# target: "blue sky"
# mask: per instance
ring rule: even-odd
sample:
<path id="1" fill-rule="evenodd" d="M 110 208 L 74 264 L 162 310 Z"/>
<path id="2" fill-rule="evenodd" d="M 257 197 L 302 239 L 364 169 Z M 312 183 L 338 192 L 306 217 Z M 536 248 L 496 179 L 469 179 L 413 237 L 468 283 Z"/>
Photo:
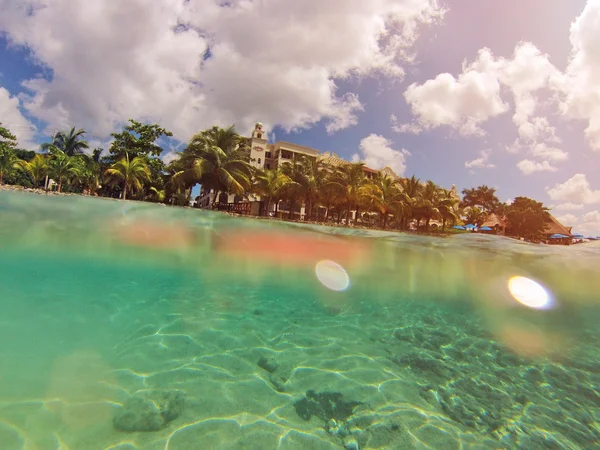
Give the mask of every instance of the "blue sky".
<path id="1" fill-rule="evenodd" d="M 68 0 L 41 0 L 34 3 L 45 6 L 30 14 L 13 1 L 0 0 L 0 120 L 17 134 L 23 146 L 34 148 L 53 130 L 73 126 L 86 128 L 93 145 L 108 147 L 111 132 L 117 131 L 128 118 L 155 121 L 173 131 L 177 139 L 165 144 L 167 157 L 194 133 L 212 125 L 236 124 L 239 133 L 248 134 L 254 121 L 261 120 L 276 138 L 335 153 L 349 160 L 356 156 L 377 169 L 389 164 L 401 175 L 430 179 L 446 187 L 456 184 L 459 189 L 484 184 L 494 186 L 503 202 L 521 194 L 543 201 L 564 224 L 586 233 L 600 234 L 600 105 L 600 39 L 600 0 L 555 0 L 550 7 L 545 0 L 489 2 L 450 0 L 374 0 L 371 5 L 355 0 L 323 2 L 311 0 L 298 4 L 281 0 L 233 1 L 223 8 L 214 0 L 158 0 L 150 6 L 141 0 L 124 0 L 118 8 L 107 0 L 73 6 Z"/>

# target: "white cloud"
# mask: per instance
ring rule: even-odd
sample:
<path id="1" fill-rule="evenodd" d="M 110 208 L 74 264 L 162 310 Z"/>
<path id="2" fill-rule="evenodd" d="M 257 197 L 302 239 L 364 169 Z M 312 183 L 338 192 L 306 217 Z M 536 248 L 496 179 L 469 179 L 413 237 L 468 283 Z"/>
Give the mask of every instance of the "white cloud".
<path id="1" fill-rule="evenodd" d="M 500 85 L 494 70 L 490 67 L 494 64 L 493 57 L 488 49 L 481 49 L 477 59 L 473 64 L 463 63 L 463 72 L 456 78 L 448 73 L 439 74 L 436 78 L 429 80 L 422 84 L 412 83 L 403 94 L 415 117 L 417 122 L 398 127 L 400 131 L 408 132 L 412 130 L 429 129 L 445 125 L 457 129 L 462 135 L 483 134 L 480 125 L 492 117 L 498 116 L 508 110 L 508 105 L 500 98 Z"/>
<path id="2" fill-rule="evenodd" d="M 376 134 L 372 134 L 361 140 L 360 144 L 361 154 L 354 154 L 352 160 L 357 161 L 363 160 L 367 166 L 376 169 L 381 169 L 385 167 L 389 167 L 399 176 L 403 176 L 406 169 L 406 158 L 411 153 L 404 149 L 400 150 L 396 150 L 392 148 L 392 142 L 384 137 Z"/>
<path id="3" fill-rule="evenodd" d="M 553 188 L 547 190 L 547 193 L 552 200 L 564 202 L 589 204 L 600 203 L 600 190 L 593 190 L 588 181 L 585 174 L 577 174 L 572 177 L 563 183 L 556 184 Z"/>
<path id="4" fill-rule="evenodd" d="M 572 45 L 572 56 L 565 73 L 554 77 L 554 86 L 561 94 L 561 112 L 568 117 L 585 120 L 588 124 L 585 133 L 590 145 L 593 150 L 600 150 L 600 88 L 600 33 L 600 0 L 588 0 L 582 14 L 572 23 L 571 28 L 570 40 Z"/>
<path id="5" fill-rule="evenodd" d="M 565 210 L 579 210 L 583 209 L 584 205 L 584 204 L 580 203 L 576 203 L 566 202 L 555 206 L 554 209 Z"/>
<path id="6" fill-rule="evenodd" d="M 8 129 L 11 133 L 17 137 L 19 147 L 29 149 L 36 147 L 33 142 L 36 128 L 32 123 L 23 116 L 19 108 L 20 104 L 19 100 L 16 96 L 11 96 L 9 92 L 4 88 L 0 86 L 0 119 L 2 126 Z"/>
<path id="7" fill-rule="evenodd" d="M 600 211 L 594 210 L 587 213 L 582 216 L 580 221 L 576 225 L 577 231 L 585 236 L 600 236 Z"/>
<path id="8" fill-rule="evenodd" d="M 458 130 L 462 135 L 483 134 L 481 127 L 485 122 L 509 110 L 509 106 L 501 96 L 503 86 L 512 94 L 514 105 L 513 122 L 517 128 L 518 137 L 514 143 L 504 146 L 509 153 L 517 153 L 527 148 L 532 157 L 543 160 L 540 162 L 520 162 L 521 166 L 529 173 L 541 170 L 556 170 L 547 160 L 558 162 L 568 159 L 568 153 L 556 146 L 561 142 L 554 126 L 550 124 L 547 117 L 536 115 L 540 95 L 549 91 L 560 72 L 550 63 L 548 54 L 543 54 L 533 43 L 523 42 L 517 44 L 511 58 L 495 57 L 488 48 L 480 48 L 476 60 L 470 64 L 464 62 L 462 72 L 456 79 L 452 74 L 444 73 L 421 84 L 413 84 L 403 93 L 415 116 L 415 121 L 407 124 L 394 124 L 393 131 L 417 134 L 422 130 L 446 125 Z"/>
<path id="9" fill-rule="evenodd" d="M 538 142 L 531 146 L 531 153 L 535 156 L 544 159 L 549 159 L 555 161 L 564 161 L 568 159 L 568 153 L 560 149 L 553 147 L 548 146 L 547 144 L 542 142 Z"/>
<path id="10" fill-rule="evenodd" d="M 353 76 L 368 76 L 378 73 L 399 78 L 403 76 L 402 59 L 409 59 L 421 25 L 434 23 L 442 17 L 443 11 L 434 0 L 389 0 L 329 2 L 310 0 L 287 2 L 278 0 L 232 1 L 223 6 L 212 0 L 189 2 L 178 0 L 125 0 L 116 7 L 113 1 L 74 2 L 67 0 L 0 0 L 0 32 L 4 31 L 12 43 L 28 47 L 36 59 L 52 70 L 53 77 L 50 81 L 40 78 L 27 81 L 26 85 L 32 92 L 24 105 L 32 115 L 47 122 L 51 127 L 64 128 L 73 124 L 92 130 L 102 139 L 130 118 L 158 121 L 183 141 L 198 130 L 214 125 L 236 124 L 240 132 L 247 133 L 254 121 L 261 120 L 268 128 L 278 124 L 287 130 L 310 127 L 323 119 L 329 133 L 357 124 L 356 112 L 362 107 L 356 95 L 339 92 L 335 81 Z"/>
<path id="11" fill-rule="evenodd" d="M 556 216 L 557 220 L 562 224 L 567 227 L 574 226 L 578 221 L 578 217 L 572 214 L 562 214 L 564 215 Z"/>
<path id="12" fill-rule="evenodd" d="M 558 170 L 557 168 L 553 166 L 547 161 L 537 162 L 526 159 L 518 162 L 517 167 L 526 175 L 533 174 L 531 173 L 545 171 L 554 172 Z"/>
<path id="13" fill-rule="evenodd" d="M 180 153 L 172 149 L 164 153 L 163 151 L 163 153 L 160 157 L 165 164 L 167 165 L 169 164 L 180 157 Z"/>
<path id="14" fill-rule="evenodd" d="M 488 149 L 480 151 L 481 156 L 471 161 L 465 161 L 465 167 L 470 169 L 477 168 L 494 168 L 496 165 L 489 163 L 489 157 L 491 153 L 491 150 Z"/>

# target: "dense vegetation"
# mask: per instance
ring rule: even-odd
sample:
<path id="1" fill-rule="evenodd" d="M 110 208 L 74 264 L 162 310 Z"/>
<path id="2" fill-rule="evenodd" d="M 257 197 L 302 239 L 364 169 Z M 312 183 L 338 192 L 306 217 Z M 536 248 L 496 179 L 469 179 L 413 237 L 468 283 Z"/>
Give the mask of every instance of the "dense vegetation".
<path id="1" fill-rule="evenodd" d="M 244 199 L 254 195 L 262 197 L 264 214 L 273 205 L 277 215 L 282 215 L 281 209 L 285 210 L 285 218 L 296 219 L 301 205 L 305 205 L 305 219 L 349 224 L 353 220 L 362 225 L 405 230 L 412 223 L 425 230 L 430 230 L 432 223 L 440 224 L 442 230 L 461 221 L 480 225 L 491 212 L 507 218 L 509 229 L 517 235 L 535 239 L 541 237 L 549 214 L 541 203 L 520 196 L 510 205 L 501 203 L 495 195 L 495 190 L 486 186 L 463 190 L 462 202 L 453 192 L 430 181 L 423 182 L 415 177 L 395 179 L 380 173 L 371 178 L 366 176 L 362 163 L 349 163 L 334 167 L 314 158 L 300 157 L 275 169 L 257 169 L 251 166 L 248 155 L 248 140 L 238 135 L 233 127 L 226 129 L 215 127 L 196 134 L 177 158 L 166 166 L 160 157 L 163 150 L 158 141 L 173 134 L 156 124 L 143 124 L 132 119 L 122 132 L 111 134 L 114 139 L 107 152 L 99 148 L 90 151 L 85 130 L 73 128 L 57 133 L 36 152 L 19 149 L 16 137 L 0 124 L 0 182 L 38 188 L 48 188 L 48 179 L 53 180 L 56 191 L 156 202 L 184 206 L 190 203 L 192 186 L 199 184 L 218 193 L 234 194 Z M 356 211 L 354 220 L 351 211 Z"/>

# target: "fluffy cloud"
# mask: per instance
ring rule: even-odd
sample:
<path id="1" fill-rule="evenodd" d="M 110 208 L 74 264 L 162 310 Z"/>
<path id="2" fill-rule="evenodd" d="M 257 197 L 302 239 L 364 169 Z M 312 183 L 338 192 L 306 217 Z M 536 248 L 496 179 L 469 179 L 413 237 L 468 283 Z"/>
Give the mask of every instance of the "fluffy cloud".
<path id="1" fill-rule="evenodd" d="M 592 189 L 587 179 L 585 174 L 577 174 L 572 177 L 563 183 L 556 184 L 553 188 L 547 190 L 547 193 L 552 200 L 564 202 L 574 203 L 589 204 L 600 203 L 600 190 L 596 190 Z"/>
<path id="2" fill-rule="evenodd" d="M 572 214 L 562 214 L 564 215 L 557 216 L 556 219 L 562 224 L 567 227 L 572 226 L 574 226 L 578 221 L 578 217 Z"/>
<path id="3" fill-rule="evenodd" d="M 409 58 L 420 26 L 438 21 L 444 13 L 435 0 L 390 0 L 327 2 L 312 0 L 291 3 L 279 0 L 216 2 L 212 0 L 185 1 L 181 0 L 126 0 L 117 4 L 108 0 L 74 3 L 67 0 L 0 0 L 0 32 L 4 31 L 12 43 L 27 47 L 38 61 L 52 70 L 52 79 L 35 78 L 24 83 L 31 92 L 24 105 L 32 115 L 45 121 L 52 127 L 63 128 L 74 124 L 92 130 L 100 137 L 104 137 L 129 118 L 155 120 L 174 132 L 179 139 L 186 139 L 194 132 L 211 125 L 236 123 L 242 133 L 258 118 L 268 126 L 280 125 L 288 130 L 306 128 L 324 119 L 329 133 L 357 124 L 356 114 L 363 107 L 355 94 L 339 92 L 335 81 L 352 76 L 367 76 L 377 73 L 398 78 L 403 76 L 402 58 Z M 345 36 L 341 40 L 330 36 Z"/>
<path id="4" fill-rule="evenodd" d="M 24 117 L 19 109 L 20 103 L 18 98 L 13 96 L 4 88 L 0 86 L 0 118 L 2 125 L 17 137 L 19 146 L 23 148 L 31 148 L 34 146 L 33 141 L 36 130 L 35 126 Z"/>
<path id="5" fill-rule="evenodd" d="M 361 154 L 354 154 L 352 160 L 356 162 L 360 160 L 364 161 L 367 166 L 378 169 L 389 167 L 399 176 L 403 176 L 406 169 L 406 157 L 411 154 L 405 149 L 399 150 L 392 149 L 392 142 L 384 137 L 376 134 L 372 134 L 361 140 L 360 144 Z"/>
<path id="6" fill-rule="evenodd" d="M 463 63 L 463 72 L 456 78 L 448 73 L 440 73 L 437 77 L 422 84 L 412 83 L 403 94 L 416 118 L 415 123 L 401 125 L 398 130 L 402 132 L 412 132 L 439 127 L 445 125 L 457 129 L 462 135 L 481 134 L 480 124 L 507 111 L 509 106 L 500 98 L 500 85 L 493 69 L 493 58 L 489 50 L 484 49 L 479 52 L 478 59 L 472 64 Z"/>
<path id="7" fill-rule="evenodd" d="M 537 172 L 545 171 L 554 172 L 558 170 L 557 168 L 553 166 L 547 161 L 537 162 L 526 159 L 518 162 L 517 166 L 523 174 L 528 175 Z"/>
<path id="8" fill-rule="evenodd" d="M 465 161 L 465 167 L 470 169 L 477 168 L 494 168 L 496 165 L 489 163 L 489 158 L 492 150 L 487 149 L 480 152 L 480 157 L 470 161 Z"/>
<path id="9" fill-rule="evenodd" d="M 600 211 L 594 210 L 585 214 L 579 218 L 571 214 L 564 215 L 556 218 L 562 223 L 574 228 L 573 232 L 577 232 L 582 234 L 585 236 L 600 236 Z"/>
<path id="10" fill-rule="evenodd" d="M 579 210 L 583 209 L 584 205 L 580 203 L 573 203 L 567 202 L 555 206 L 554 209 L 563 210 Z"/>
<path id="11" fill-rule="evenodd" d="M 555 77 L 554 83 L 555 87 L 562 95 L 561 110 L 564 115 L 572 118 L 585 120 L 588 124 L 585 133 L 592 149 L 600 151 L 600 90 L 597 86 L 600 86 L 600 0 L 588 0 L 583 12 L 571 26 L 570 40 L 572 45 L 572 54 L 571 59 L 564 75 Z"/>
<path id="12" fill-rule="evenodd" d="M 543 160 L 539 162 L 523 161 L 519 163 L 525 173 L 543 170 L 556 170 L 547 160 L 558 162 L 568 159 L 568 153 L 556 146 L 562 142 L 547 117 L 538 115 L 539 97 L 544 93 L 549 93 L 560 73 L 549 61 L 549 56 L 543 53 L 532 43 L 522 42 L 517 45 L 511 58 L 495 57 L 487 47 L 480 50 L 476 59 L 470 64 L 464 61 L 462 73 L 456 78 L 452 74 L 444 73 L 421 84 L 414 83 L 405 91 L 404 96 L 415 117 L 415 122 L 401 125 L 392 119 L 394 131 L 417 134 L 423 130 L 445 125 L 457 130 L 463 135 L 483 134 L 481 127 L 483 123 L 509 110 L 509 106 L 502 97 L 503 88 L 512 94 L 514 105 L 513 122 L 517 129 L 518 137 L 516 141 L 505 148 L 511 153 L 517 153 L 522 149 L 528 149 L 532 157 Z"/>

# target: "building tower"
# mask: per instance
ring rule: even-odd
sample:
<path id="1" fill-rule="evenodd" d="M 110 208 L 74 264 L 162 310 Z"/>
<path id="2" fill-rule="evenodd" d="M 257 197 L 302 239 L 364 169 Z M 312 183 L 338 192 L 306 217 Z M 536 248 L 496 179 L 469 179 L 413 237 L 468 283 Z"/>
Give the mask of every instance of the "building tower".
<path id="1" fill-rule="evenodd" d="M 250 141 L 250 164 L 254 167 L 259 168 L 263 168 L 265 164 L 265 154 L 267 143 L 266 134 L 263 128 L 263 123 L 257 122 L 252 133 Z"/>

